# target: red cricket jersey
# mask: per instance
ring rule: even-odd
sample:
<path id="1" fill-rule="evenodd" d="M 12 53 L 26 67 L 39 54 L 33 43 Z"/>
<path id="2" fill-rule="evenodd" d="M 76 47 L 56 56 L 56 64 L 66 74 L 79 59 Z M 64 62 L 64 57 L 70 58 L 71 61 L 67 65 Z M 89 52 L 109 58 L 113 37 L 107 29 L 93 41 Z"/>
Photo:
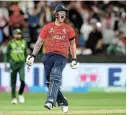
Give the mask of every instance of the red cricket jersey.
<path id="1" fill-rule="evenodd" d="M 60 26 L 55 25 L 55 23 L 50 23 L 46 25 L 41 29 L 41 31 L 39 37 L 45 40 L 45 47 L 46 53 L 52 52 L 54 53 L 61 54 L 68 58 L 68 51 L 70 46 L 70 42 L 69 39 L 73 38 L 75 35 L 74 29 L 70 26 L 64 23 Z"/>

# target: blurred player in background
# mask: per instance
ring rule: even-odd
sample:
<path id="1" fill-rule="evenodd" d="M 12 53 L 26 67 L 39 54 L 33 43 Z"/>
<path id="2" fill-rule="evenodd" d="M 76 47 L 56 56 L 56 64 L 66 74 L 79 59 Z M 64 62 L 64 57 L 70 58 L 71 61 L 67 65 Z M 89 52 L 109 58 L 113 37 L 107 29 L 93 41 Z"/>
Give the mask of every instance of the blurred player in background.
<path id="1" fill-rule="evenodd" d="M 56 103 L 61 107 L 64 113 L 68 112 L 68 104 L 67 100 L 63 95 L 60 90 L 60 86 L 62 77 L 62 72 L 67 62 L 69 49 L 70 47 L 70 51 L 72 56 L 71 68 L 75 69 L 78 67 L 78 63 L 76 59 L 76 50 L 75 37 L 75 33 L 72 27 L 64 23 L 68 13 L 68 11 L 64 6 L 60 5 L 56 7 L 54 13 L 55 22 L 50 23 L 44 26 L 41 31 L 38 39 L 34 47 L 34 49 L 31 55 L 28 55 L 26 62 L 27 65 L 30 66 L 33 64 L 34 60 L 35 57 L 43 44 L 44 44 L 46 52 L 43 58 L 43 62 L 46 74 L 48 90 L 48 94 L 47 99 L 45 103 L 44 107 L 50 110 L 51 109 L 55 106 L 56 106 Z"/>
<path id="2" fill-rule="evenodd" d="M 12 102 L 10 103 L 15 104 L 19 103 L 18 102 L 16 96 L 16 87 L 17 73 L 19 73 L 21 85 L 20 84 L 19 95 L 19 101 L 20 103 L 24 103 L 25 101 L 23 94 L 24 89 L 25 85 L 24 76 L 25 78 L 25 61 L 27 53 L 26 54 L 27 47 L 26 42 L 23 38 L 22 40 L 22 31 L 19 29 L 15 29 L 13 32 L 13 37 L 9 42 L 7 46 L 7 50 L 6 52 L 4 62 L 5 60 L 5 71 L 8 71 L 7 61 L 8 62 L 10 63 L 10 67 L 11 81 L 11 86 L 12 98 Z"/>

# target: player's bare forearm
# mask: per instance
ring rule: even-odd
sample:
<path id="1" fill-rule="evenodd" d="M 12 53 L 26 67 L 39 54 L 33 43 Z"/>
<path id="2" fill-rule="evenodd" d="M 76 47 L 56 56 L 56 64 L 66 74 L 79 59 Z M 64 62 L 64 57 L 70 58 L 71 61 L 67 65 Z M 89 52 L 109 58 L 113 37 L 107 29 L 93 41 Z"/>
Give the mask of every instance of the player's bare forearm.
<path id="1" fill-rule="evenodd" d="M 44 42 L 44 40 L 43 39 L 39 37 L 36 43 L 35 44 L 32 54 L 34 55 L 38 55 L 37 54 L 39 51 Z"/>
<path id="2" fill-rule="evenodd" d="M 97 42 L 96 49 L 100 49 L 102 46 L 102 40 L 100 40 Z"/>
<path id="3" fill-rule="evenodd" d="M 76 46 L 75 39 L 74 39 L 70 41 L 70 50 L 72 57 L 72 59 L 76 59 Z"/>

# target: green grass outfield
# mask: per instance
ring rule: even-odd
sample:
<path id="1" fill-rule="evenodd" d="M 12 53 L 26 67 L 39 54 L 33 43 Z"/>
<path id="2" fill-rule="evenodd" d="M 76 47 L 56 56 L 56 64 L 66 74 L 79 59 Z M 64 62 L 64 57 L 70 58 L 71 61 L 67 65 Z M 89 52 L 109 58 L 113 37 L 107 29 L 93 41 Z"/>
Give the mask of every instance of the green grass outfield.
<path id="1" fill-rule="evenodd" d="M 65 95 L 68 99 L 69 103 L 69 112 L 66 114 L 71 115 L 125 115 L 125 111 L 126 105 L 125 107 L 126 100 L 125 93 L 106 93 L 98 92 L 100 93 L 91 92 L 89 93 L 65 93 Z M 60 108 L 57 107 L 50 111 L 46 110 L 43 106 L 45 101 L 46 95 L 45 93 L 25 93 L 26 104 L 21 104 L 13 105 L 10 103 L 11 101 L 10 93 L 0 93 L 0 115 L 63 115 L 63 114 Z"/>

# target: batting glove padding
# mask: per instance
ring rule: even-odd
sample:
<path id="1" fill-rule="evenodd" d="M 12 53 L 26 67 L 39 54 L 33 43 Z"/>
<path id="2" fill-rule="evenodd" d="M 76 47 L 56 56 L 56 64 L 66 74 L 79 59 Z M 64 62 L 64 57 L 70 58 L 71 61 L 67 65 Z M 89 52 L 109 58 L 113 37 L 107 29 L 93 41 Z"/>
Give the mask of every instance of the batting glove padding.
<path id="1" fill-rule="evenodd" d="M 75 69 L 79 67 L 79 61 L 78 63 L 76 59 L 72 59 L 70 66 L 72 69 Z"/>
<path id="2" fill-rule="evenodd" d="M 33 65 L 35 56 L 32 54 L 30 55 L 28 55 L 26 59 L 26 64 L 29 66 Z"/>

